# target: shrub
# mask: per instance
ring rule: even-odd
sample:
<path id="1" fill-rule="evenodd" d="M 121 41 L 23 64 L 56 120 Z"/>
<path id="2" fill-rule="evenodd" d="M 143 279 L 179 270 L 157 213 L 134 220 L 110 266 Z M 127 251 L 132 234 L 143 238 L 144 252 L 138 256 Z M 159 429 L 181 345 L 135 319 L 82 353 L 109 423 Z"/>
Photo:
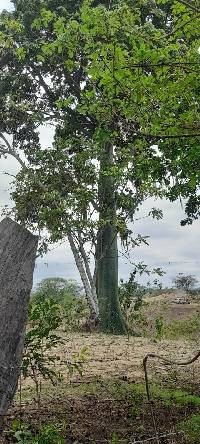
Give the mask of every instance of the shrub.
<path id="1" fill-rule="evenodd" d="M 82 291 L 82 287 L 74 280 L 68 280 L 61 278 L 49 278 L 41 281 L 32 296 L 32 302 L 39 303 L 48 299 L 54 300 L 58 304 L 62 307 L 63 319 L 65 330 L 73 331 L 80 330 L 82 326 L 89 317 L 90 311 L 86 300 Z"/>
<path id="2" fill-rule="evenodd" d="M 82 298 L 78 299 L 74 297 L 69 295 L 65 300 L 62 306 L 63 308 L 63 315 L 64 325 L 65 331 L 80 331 L 85 323 L 88 318 L 89 320 L 90 314 L 90 310 L 88 306 L 88 304 L 85 298 Z"/>
<path id="3" fill-rule="evenodd" d="M 37 396 L 38 408 L 40 407 L 41 385 L 41 380 L 50 380 L 53 384 L 63 378 L 62 374 L 56 367 L 56 363 L 62 364 L 64 369 L 66 369 L 70 375 L 75 371 L 82 374 L 84 364 L 87 360 L 87 355 L 88 351 L 86 347 L 83 347 L 79 354 L 74 355 L 71 360 L 67 360 L 61 361 L 60 357 L 56 351 L 56 347 L 64 342 L 59 332 L 63 322 L 63 313 L 60 305 L 55 302 L 53 299 L 46 299 L 31 303 L 29 309 L 29 323 L 25 338 L 24 350 L 21 370 L 24 378 L 30 377 L 34 382 Z"/>
<path id="4" fill-rule="evenodd" d="M 31 303 L 29 307 L 29 323 L 25 338 L 24 350 L 22 364 L 21 368 L 23 377 L 25 378 L 29 377 L 34 381 L 36 389 L 38 403 L 39 405 L 41 387 L 40 382 L 40 378 L 51 380 L 52 384 L 56 379 L 61 379 L 61 375 L 54 367 L 56 362 L 60 360 L 56 353 L 52 354 L 52 349 L 56 347 L 57 345 L 62 343 L 62 338 L 56 332 L 62 323 L 62 316 L 60 307 L 53 299 L 46 299 L 38 302 Z"/>
<path id="5" fill-rule="evenodd" d="M 160 316 L 156 318 L 155 323 L 156 336 L 155 336 L 157 340 L 161 340 L 163 338 L 164 332 L 164 328 L 165 330 L 163 318 L 164 317 Z"/>
<path id="6" fill-rule="evenodd" d="M 126 283 L 121 278 L 120 282 L 119 291 L 119 300 L 122 312 L 125 319 L 130 329 L 135 331 L 137 327 L 136 326 L 137 320 L 141 324 L 145 321 L 141 313 L 141 308 L 145 305 L 143 301 L 143 297 L 146 292 L 146 288 L 135 281 L 136 272 L 132 272 L 129 279 Z"/>
<path id="7" fill-rule="evenodd" d="M 83 297 L 83 293 L 82 288 L 76 281 L 71 279 L 67 280 L 63 278 L 49 277 L 51 278 L 44 279 L 38 284 L 36 289 L 32 295 L 32 300 L 38 301 L 36 300 L 53 299 L 56 303 L 64 304 L 68 297 L 78 298 Z"/>

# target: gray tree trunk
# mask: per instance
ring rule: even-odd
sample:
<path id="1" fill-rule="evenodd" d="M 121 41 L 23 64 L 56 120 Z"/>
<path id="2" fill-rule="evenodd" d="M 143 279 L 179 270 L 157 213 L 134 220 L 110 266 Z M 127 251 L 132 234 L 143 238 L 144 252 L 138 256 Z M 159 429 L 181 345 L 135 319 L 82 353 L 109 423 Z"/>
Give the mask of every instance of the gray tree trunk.
<path id="1" fill-rule="evenodd" d="M 24 340 L 30 294 L 32 286 L 33 276 L 38 240 L 37 236 L 33 236 L 30 232 L 7 217 L 0 224 L 0 425 L 4 415 L 12 402 L 17 386 L 22 358 Z"/>

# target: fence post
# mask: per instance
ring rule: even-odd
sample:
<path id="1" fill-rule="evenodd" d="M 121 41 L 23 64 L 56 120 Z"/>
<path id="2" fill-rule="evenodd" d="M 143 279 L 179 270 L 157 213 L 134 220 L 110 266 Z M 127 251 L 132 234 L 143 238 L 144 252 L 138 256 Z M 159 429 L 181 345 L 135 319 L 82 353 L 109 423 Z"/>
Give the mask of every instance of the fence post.
<path id="1" fill-rule="evenodd" d="M 33 235 L 28 230 L 6 217 L 0 224 L 0 424 L 2 424 L 2 420 L 13 399 L 15 393 L 20 372 L 25 332 L 30 294 L 32 286 L 34 268 L 38 241 L 38 237 Z"/>

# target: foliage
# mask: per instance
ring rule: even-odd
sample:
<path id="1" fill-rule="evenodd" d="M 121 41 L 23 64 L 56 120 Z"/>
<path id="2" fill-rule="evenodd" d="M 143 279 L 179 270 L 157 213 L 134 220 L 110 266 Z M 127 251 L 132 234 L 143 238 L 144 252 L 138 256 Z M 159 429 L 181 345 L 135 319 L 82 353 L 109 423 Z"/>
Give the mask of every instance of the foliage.
<path id="1" fill-rule="evenodd" d="M 171 339 L 176 340 L 180 338 L 183 338 L 191 340 L 195 340 L 199 338 L 200 330 L 200 315 L 198 314 L 183 320 L 175 320 L 168 325 L 164 327 L 164 337 L 167 339 Z"/>
<path id="2" fill-rule="evenodd" d="M 161 340 L 164 334 L 164 325 L 163 318 L 164 317 L 160 316 L 156 318 L 155 322 L 155 326 L 156 334 L 155 336 L 156 340 Z"/>
<path id="3" fill-rule="evenodd" d="M 119 441 L 118 435 L 115 431 L 114 433 L 113 431 L 111 439 L 111 444 L 119 444 L 120 440 Z"/>
<path id="4" fill-rule="evenodd" d="M 117 294 L 118 274 L 117 233 L 121 239 L 124 248 L 133 248 L 140 243 L 128 224 L 134 220 L 137 209 L 148 196 L 161 197 L 165 195 L 175 201 L 180 195 L 189 199 L 197 194 L 200 180 L 198 140 L 199 136 L 199 85 L 197 72 L 199 68 L 199 17 L 193 9 L 174 0 L 114 1 L 87 1 L 69 2 L 46 0 L 34 2 L 16 0 L 14 13 L 2 13 L 0 25 L 1 65 L 0 132 L 13 137 L 10 152 L 19 160 L 20 149 L 27 160 L 21 161 L 22 169 L 15 180 L 16 190 L 12 193 L 16 206 L 14 211 L 17 220 L 42 233 L 47 233 L 48 242 L 59 241 L 72 234 L 79 252 L 89 242 L 97 263 L 97 291 L 101 315 L 99 320 L 108 319 L 108 329 L 112 320 L 113 330 L 125 331 L 120 313 Z M 54 141 L 52 148 L 40 147 L 38 127 L 49 123 L 54 129 Z M 151 211 L 152 216 L 161 217 L 160 212 Z M 84 265 L 85 254 L 81 252 Z M 111 269 L 113 279 L 108 275 Z M 0 153 L 6 154 L 4 147 Z"/>
<path id="5" fill-rule="evenodd" d="M 87 346 L 83 346 L 79 353 L 77 353 L 73 354 L 73 359 L 70 361 L 66 361 L 66 362 L 68 366 L 68 370 L 70 377 L 76 370 L 82 377 L 84 367 L 88 360 L 89 352 L 89 350 Z"/>
<path id="6" fill-rule="evenodd" d="M 82 326 L 89 317 L 90 311 L 86 300 L 82 292 L 82 288 L 76 281 L 72 280 L 67 280 L 63 278 L 56 278 L 52 277 L 41 281 L 32 295 L 32 301 L 35 303 L 40 302 L 46 299 L 46 298 L 54 300 L 60 306 L 63 318 L 63 325 L 66 331 L 70 330 L 75 331 L 81 330 Z"/>
<path id="7" fill-rule="evenodd" d="M 15 419 L 12 424 L 11 432 L 17 443 L 22 444 L 64 444 L 65 440 L 63 436 L 66 430 L 66 424 L 59 424 L 55 423 L 47 424 L 40 426 L 38 433 L 36 436 L 32 434 L 29 424 L 23 423 Z"/>
<path id="8" fill-rule="evenodd" d="M 22 374 L 24 378 L 31 377 L 36 385 L 37 392 L 39 395 L 39 380 L 40 376 L 44 379 L 50 379 L 53 384 L 55 380 L 61 378 L 61 374 L 54 369 L 55 363 L 61 359 L 57 355 L 52 353 L 52 351 L 57 345 L 63 343 L 61 336 L 55 333 L 62 324 L 62 319 L 60 307 L 53 299 L 46 299 L 34 304 L 30 304 L 29 311 L 29 324 L 25 339 L 24 351 L 22 365 Z"/>
<path id="9" fill-rule="evenodd" d="M 51 277 L 42 280 L 37 286 L 36 290 L 32 294 L 32 300 L 41 300 L 46 298 L 51 299 L 60 304 L 65 304 L 66 299 L 73 297 L 74 298 L 78 298 L 83 297 L 83 293 L 82 288 L 75 280 L 56 277 Z"/>
<path id="10" fill-rule="evenodd" d="M 200 426 L 200 414 L 197 413 L 192 415 L 187 419 L 179 423 L 179 430 L 183 431 L 188 443 L 195 444 L 199 444 Z"/>
<path id="11" fill-rule="evenodd" d="M 81 331 L 83 327 L 87 321 L 90 317 L 90 311 L 86 299 L 82 297 L 83 298 L 76 299 L 78 298 L 72 296 L 68 296 L 65 300 L 65 301 L 63 305 L 63 324 L 66 332 L 67 331 Z"/>
<path id="12" fill-rule="evenodd" d="M 186 291 L 188 294 L 198 282 L 198 281 L 194 276 L 190 275 L 184 275 L 183 273 L 179 273 L 173 280 L 174 283 L 177 289 L 180 289 Z"/>
<path id="13" fill-rule="evenodd" d="M 131 306 L 134 302 L 134 310 L 138 311 L 137 310 L 142 303 L 142 298 L 145 294 L 146 292 L 146 288 L 135 281 L 136 275 L 136 271 L 135 271 L 131 273 L 131 274 L 128 281 L 126 282 L 125 283 L 123 279 L 120 280 L 119 291 L 119 299 L 121 307 L 124 313 L 126 313 L 128 309 L 130 309 Z"/>
<path id="14" fill-rule="evenodd" d="M 133 272 L 131 273 L 128 281 L 126 282 L 121 278 L 118 292 L 119 290 L 119 300 L 121 309 L 124 316 L 128 325 L 131 330 L 136 332 L 138 324 L 140 327 L 140 334 L 142 326 L 142 333 L 145 334 L 145 330 L 147 323 L 146 318 L 142 312 L 143 308 L 147 307 L 147 302 L 145 302 L 144 297 L 145 295 L 155 291 L 155 284 L 160 290 L 160 284 L 156 278 L 153 281 L 154 288 L 151 287 L 151 282 L 149 281 L 146 286 L 140 284 L 136 281 L 137 273 L 140 276 L 146 273 L 148 276 L 157 274 L 162 277 L 163 273 L 162 270 L 159 268 L 151 270 L 146 265 L 142 263 L 138 263 L 135 267 Z"/>
<path id="15" fill-rule="evenodd" d="M 79 353 L 74 354 L 71 359 L 67 358 L 62 360 L 56 350 L 57 346 L 63 343 L 63 341 L 60 330 L 63 324 L 63 313 L 60 305 L 56 303 L 53 299 L 49 299 L 45 298 L 31 303 L 29 309 L 29 322 L 27 332 L 25 337 L 25 341 L 23 357 L 21 368 L 22 374 L 24 378 L 30 377 L 34 382 L 36 390 L 38 406 L 40 406 L 41 389 L 42 387 L 41 380 L 50 380 L 52 384 L 63 379 L 63 374 L 60 370 L 62 364 L 63 371 L 67 370 L 70 376 L 75 372 L 78 372 L 82 376 L 83 369 L 88 357 L 88 351 L 87 347 L 83 347 Z"/>

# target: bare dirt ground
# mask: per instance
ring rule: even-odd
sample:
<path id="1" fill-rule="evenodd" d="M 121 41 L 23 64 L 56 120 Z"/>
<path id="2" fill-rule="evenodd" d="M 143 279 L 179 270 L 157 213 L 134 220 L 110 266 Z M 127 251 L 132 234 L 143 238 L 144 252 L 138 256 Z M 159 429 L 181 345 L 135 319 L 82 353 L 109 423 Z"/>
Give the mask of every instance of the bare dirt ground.
<path id="1" fill-rule="evenodd" d="M 37 430 L 38 424 L 64 421 L 67 423 L 66 444 L 111 443 L 113 433 L 116 432 L 119 439 L 116 443 L 129 444 L 154 436 L 155 432 L 152 423 L 151 414 L 147 403 L 144 384 L 143 359 L 147 353 L 157 353 L 168 358 L 179 360 L 187 360 L 197 352 L 200 345 L 186 341 L 163 341 L 156 343 L 151 339 L 93 334 L 76 334 L 65 335 L 65 344 L 60 348 L 59 353 L 62 358 L 67 360 L 80 351 L 81 347 L 88 347 L 88 360 L 84 367 L 83 376 L 76 374 L 70 378 L 64 370 L 64 381 L 54 387 L 47 385 L 43 387 L 40 409 L 37 407 L 35 393 L 31 381 L 22 381 L 22 393 L 21 408 L 19 404 L 19 392 L 6 420 L 6 427 L 8 431 L 13 419 L 18 418 L 31 424 L 32 430 Z M 199 383 L 200 365 L 199 361 L 185 368 L 180 368 L 163 364 L 153 359 L 149 366 L 151 386 L 162 383 L 164 387 L 169 385 L 174 388 L 188 389 L 190 393 L 200 395 L 200 387 Z M 177 424 L 182 420 L 197 411 L 193 405 L 174 406 L 156 402 L 154 408 L 159 434 L 173 433 Z M 182 435 L 170 436 L 162 439 L 161 443 L 187 444 Z M 1 437 L 0 443 L 4 444 L 17 442 L 7 434 Z M 137 394 L 137 388 L 142 383 L 143 397 Z M 158 443 L 153 440 L 146 443 Z"/>
<path id="2" fill-rule="evenodd" d="M 79 352 L 83 346 L 88 348 L 88 361 L 84 370 L 84 378 L 89 379 L 95 376 L 100 376 L 104 378 L 123 378 L 137 381 L 141 381 L 144 377 L 143 366 L 143 360 L 147 353 L 155 353 L 170 359 L 178 361 L 188 360 L 192 355 L 196 353 L 199 348 L 199 344 L 192 343 L 188 341 L 162 341 L 156 342 L 150 339 L 144 338 L 117 336 L 110 336 L 99 334 L 71 334 L 66 336 L 65 343 L 60 350 L 60 354 L 63 359 L 68 359 L 74 354 Z M 151 364 L 151 374 L 166 375 L 169 368 L 166 364 L 159 363 L 154 360 Z M 200 373 L 200 362 L 198 361 L 186 369 L 176 369 L 183 379 L 185 371 L 188 378 L 188 371 L 192 375 Z"/>
<path id="3" fill-rule="evenodd" d="M 65 437 L 65 444 L 91 444 L 104 443 L 113 444 L 158 443 L 157 439 L 150 440 L 155 434 L 151 413 L 146 396 L 144 380 L 143 359 L 148 353 L 154 353 L 176 361 L 186 361 L 195 355 L 200 348 L 200 341 L 176 340 L 167 340 L 155 341 L 155 336 L 150 334 L 148 338 L 82 333 L 62 333 L 64 342 L 56 352 L 63 361 L 68 361 L 78 354 L 83 347 L 87 347 L 87 359 L 83 367 L 83 376 L 76 373 L 70 376 L 66 366 L 58 366 L 64 377 L 63 381 L 55 386 L 43 382 L 43 386 L 40 407 L 37 406 L 35 389 L 31 380 L 22 381 L 21 400 L 18 392 L 6 419 L 5 426 L 5 432 L 0 439 L 0 444 L 11 444 L 17 441 L 8 432 L 13 419 L 20 418 L 31 425 L 33 433 L 38 430 L 38 424 L 58 422 L 65 422 L 67 427 Z M 154 386 L 162 387 L 166 390 L 185 391 L 191 395 L 200 396 L 200 359 L 191 365 L 184 367 L 165 364 L 156 359 L 151 359 L 148 365 L 148 369 L 150 380 L 150 389 L 153 397 Z M 159 444 L 184 444 L 188 442 L 183 434 L 169 435 L 177 432 L 177 425 L 192 414 L 198 412 L 200 408 L 187 401 L 185 404 L 171 402 L 171 392 L 164 392 L 164 398 L 155 400 L 153 406 L 158 434 L 167 434 L 165 438 L 160 439 Z M 170 297 L 174 298 L 174 294 L 167 297 L 151 298 L 148 308 L 148 315 L 154 323 L 155 317 L 160 313 L 165 316 L 166 322 L 170 322 L 174 319 L 186 319 L 197 313 L 200 307 L 198 304 L 178 305 L 172 304 Z M 114 439 L 112 433 L 116 433 L 118 438 Z M 55 444 L 53 441 L 47 444 Z"/>

